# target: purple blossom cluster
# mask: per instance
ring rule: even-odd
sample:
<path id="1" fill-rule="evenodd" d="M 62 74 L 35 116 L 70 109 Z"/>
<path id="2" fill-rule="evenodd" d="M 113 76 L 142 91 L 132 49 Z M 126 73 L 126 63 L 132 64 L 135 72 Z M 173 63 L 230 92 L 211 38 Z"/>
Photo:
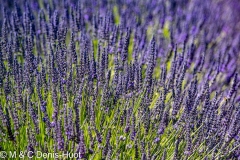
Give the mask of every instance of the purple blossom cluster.
<path id="1" fill-rule="evenodd" d="M 222 8 L 229 7 L 224 3 L 218 3 L 214 0 L 205 1 L 199 0 L 106 0 L 102 1 L 86 0 L 58 0 L 21 1 L 4 1 L 1 6 L 0 25 L 0 150 L 27 150 L 33 153 L 40 150 L 46 152 L 62 152 L 66 151 L 80 153 L 79 159 L 140 159 L 144 160 L 161 159 L 240 159 L 240 74 L 240 32 L 236 29 L 240 23 L 239 18 L 223 19 Z M 232 14 L 227 9 L 224 14 Z"/>

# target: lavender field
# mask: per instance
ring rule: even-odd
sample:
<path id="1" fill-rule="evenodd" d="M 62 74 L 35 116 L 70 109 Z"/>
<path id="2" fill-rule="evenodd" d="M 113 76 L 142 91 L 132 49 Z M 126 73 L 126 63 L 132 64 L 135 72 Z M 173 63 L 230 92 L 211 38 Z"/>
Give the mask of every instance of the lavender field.
<path id="1" fill-rule="evenodd" d="M 240 27 L 240 2 L 236 0 L 25 0 L 0 0 L 0 159 L 50 159 L 120 160 L 240 160 Z"/>

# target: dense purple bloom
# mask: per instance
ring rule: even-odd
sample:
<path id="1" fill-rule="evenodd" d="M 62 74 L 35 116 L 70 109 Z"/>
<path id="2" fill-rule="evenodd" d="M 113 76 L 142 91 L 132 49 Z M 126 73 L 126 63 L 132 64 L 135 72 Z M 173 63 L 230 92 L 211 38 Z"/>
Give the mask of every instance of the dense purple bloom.
<path id="1" fill-rule="evenodd" d="M 0 150 L 24 150 L 34 152 L 39 151 L 60 153 L 73 152 L 80 152 L 78 159 L 141 159 L 145 160 L 156 159 L 189 159 L 193 158 L 204 159 L 239 159 L 239 135 L 240 131 L 239 118 L 239 89 L 240 85 L 239 76 L 240 20 L 237 16 L 239 5 L 236 0 L 228 1 L 175 0 L 167 1 L 121 0 L 107 1 L 79 0 L 53 1 L 49 2 L 45 0 L 40 2 L 19 0 L 14 2 L 6 1 L 1 2 L 0 27 Z"/>

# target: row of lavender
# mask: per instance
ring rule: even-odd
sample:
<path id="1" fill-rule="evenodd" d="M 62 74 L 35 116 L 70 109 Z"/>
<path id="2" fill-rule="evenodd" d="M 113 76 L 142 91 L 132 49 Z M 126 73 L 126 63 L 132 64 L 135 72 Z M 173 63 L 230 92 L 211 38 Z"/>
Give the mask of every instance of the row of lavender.
<path id="1" fill-rule="evenodd" d="M 240 35 L 232 27 L 236 22 L 225 21 L 215 1 L 186 0 L 172 1 L 159 0 L 97 1 L 92 0 L 74 1 L 49 1 L 42 0 L 38 2 L 33 1 L 23 2 L 3 2 L 2 13 L 0 17 L 1 26 L 0 65 L 0 150 L 8 151 L 12 150 L 29 151 L 34 154 L 38 151 L 61 153 L 66 151 L 80 153 L 79 159 L 206 159 L 235 159 L 240 158 L 240 93 L 238 89 L 240 85 L 238 76 L 240 61 L 239 55 L 240 45 Z"/>

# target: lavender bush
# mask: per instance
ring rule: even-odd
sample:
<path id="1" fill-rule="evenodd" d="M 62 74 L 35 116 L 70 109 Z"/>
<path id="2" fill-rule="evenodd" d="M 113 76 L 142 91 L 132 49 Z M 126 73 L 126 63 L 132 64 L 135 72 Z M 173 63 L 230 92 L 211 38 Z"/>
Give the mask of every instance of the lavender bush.
<path id="1" fill-rule="evenodd" d="M 187 159 L 192 160 L 212 159 L 231 160 L 240 159 L 240 78 L 238 74 L 240 70 L 240 35 L 239 28 L 240 20 L 238 16 L 240 3 L 236 1 L 229 3 L 213 0 L 105 0 L 101 1 L 91 0 L 52 0 L 26 1 L 20 0 L 15 2 L 9 1 L 1 1 L 0 29 L 0 151 L 14 151 L 28 153 L 28 158 L 39 159 L 38 152 L 47 153 L 65 154 L 65 157 L 49 157 L 44 159 L 103 159 L 110 160 L 114 159 L 169 160 Z M 66 156 L 66 153 L 80 153 L 77 157 Z"/>

